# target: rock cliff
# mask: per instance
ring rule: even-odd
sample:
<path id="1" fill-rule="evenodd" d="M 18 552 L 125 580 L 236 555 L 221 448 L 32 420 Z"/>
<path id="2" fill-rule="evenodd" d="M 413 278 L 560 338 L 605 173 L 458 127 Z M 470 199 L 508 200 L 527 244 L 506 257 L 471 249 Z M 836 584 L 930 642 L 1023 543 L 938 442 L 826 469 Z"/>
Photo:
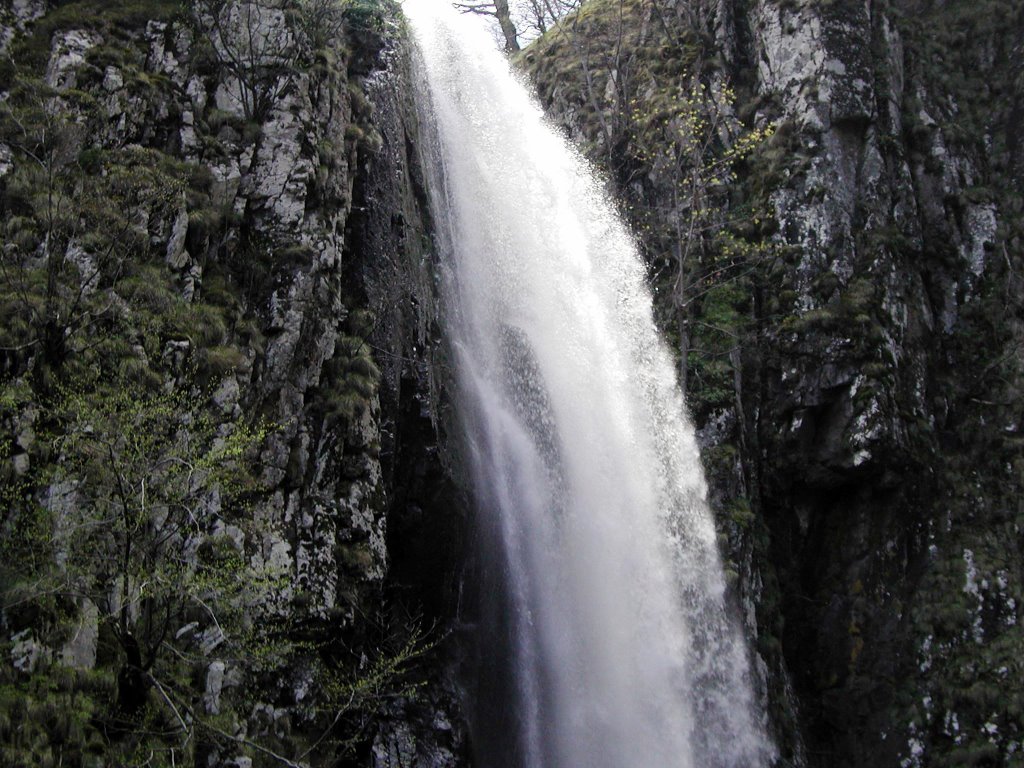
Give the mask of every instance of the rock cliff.
<path id="1" fill-rule="evenodd" d="M 397 5 L 372 3 L 206 2 L 26 2 L 4 8 L 0 41 L 5 50 L 1 188 L 5 218 L 3 291 L 4 551 L 2 750 L 5 764 L 135 764 L 146 757 L 160 765 L 455 765 L 463 742 L 456 701 L 440 664 L 458 558 L 463 506 L 444 459 L 444 377 L 428 216 L 419 171 L 408 51 Z M 187 464 L 198 477 L 181 483 L 171 467 Z M 59 223 L 47 197 L 74 211 Z M 158 455 L 162 463 L 139 470 L 133 459 Z M 135 454 L 134 429 L 152 433 Z M 29 561 L 32 547 L 59 554 Z M 103 478 L 124 492 L 106 492 Z"/>
<path id="2" fill-rule="evenodd" d="M 740 598 L 753 631 L 786 765 L 1013 765 L 1021 748 L 1020 621 L 1020 454 L 1021 68 L 1024 17 L 1013 3 L 720 1 L 695 3 L 590 2 L 518 57 L 553 119 L 604 169 L 649 258 L 663 323 L 678 352 Z"/>
<path id="3" fill-rule="evenodd" d="M 0 8 L 0 195 L 4 271 L 0 273 L 1 585 L 0 753 L 8 764 L 117 764 L 454 766 L 467 764 L 464 730 L 447 670 L 467 507 L 450 464 L 448 378 L 407 48 L 397 6 L 369 1 L 141 0 L 133 3 L 13 1 Z M 1013 765 L 1024 747 L 1021 622 L 1021 204 L 1024 16 L 1011 0 L 784 0 L 592 1 L 517 56 L 551 115 L 606 174 L 648 257 L 661 323 L 675 349 L 700 437 L 730 576 L 755 646 L 783 765 Z"/>

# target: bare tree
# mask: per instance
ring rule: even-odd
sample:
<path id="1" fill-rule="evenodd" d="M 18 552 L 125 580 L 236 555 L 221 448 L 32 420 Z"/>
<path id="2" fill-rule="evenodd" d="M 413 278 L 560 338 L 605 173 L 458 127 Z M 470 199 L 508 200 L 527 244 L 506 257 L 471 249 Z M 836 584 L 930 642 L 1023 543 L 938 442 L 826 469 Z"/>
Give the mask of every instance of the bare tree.
<path id="1" fill-rule="evenodd" d="M 670 253 L 673 272 L 671 296 L 679 334 L 680 382 L 686 388 L 694 309 L 711 288 L 746 273 L 763 255 L 757 247 L 729 235 L 730 228 L 748 215 L 757 216 L 747 211 L 729 211 L 728 186 L 736 181 L 735 167 L 772 136 L 774 126 L 746 129 L 734 115 L 735 94 L 726 82 L 716 81 L 706 85 L 698 71 L 666 98 L 632 113 L 632 152 L 643 168 L 668 189 L 665 205 L 652 213 L 661 225 L 656 237 Z"/>
<path id="2" fill-rule="evenodd" d="M 562 20 L 579 9 L 582 0 L 520 0 L 513 9 L 513 16 L 519 20 L 518 26 L 521 31 L 521 36 L 533 37 L 545 34 L 556 27 Z"/>
<path id="3" fill-rule="evenodd" d="M 478 14 L 492 17 L 497 20 L 505 42 L 505 50 L 510 53 L 520 50 L 517 30 L 511 16 L 511 12 L 508 0 L 463 0 L 465 1 L 452 3 L 456 8 L 464 12 Z"/>
<path id="4" fill-rule="evenodd" d="M 218 63 L 236 79 L 238 86 L 237 98 L 246 119 L 262 120 L 273 105 L 294 83 L 303 49 L 303 41 L 296 36 L 288 21 L 283 0 L 193 0 L 193 20 L 201 37 L 207 40 Z M 325 3 L 316 3 L 320 10 L 326 8 Z"/>
<path id="5" fill-rule="evenodd" d="M 587 137 L 596 144 L 606 168 L 627 196 L 636 198 L 631 206 L 655 263 L 667 266 L 663 276 L 669 278 L 673 323 L 678 331 L 681 384 L 686 387 L 694 324 L 701 315 L 703 301 L 715 287 L 750 273 L 765 255 L 764 248 L 730 234 L 748 222 L 758 226 L 757 213 L 730 208 L 730 188 L 736 177 L 734 169 L 772 135 L 772 126 L 746 128 L 734 113 L 735 94 L 721 74 L 702 68 L 699 57 L 669 71 L 651 52 L 680 44 L 680 33 L 702 23 L 693 7 L 674 9 L 659 0 L 646 0 L 638 6 L 620 0 L 605 5 L 598 13 L 564 15 L 547 28 L 547 45 L 570 46 L 579 69 L 575 98 L 583 107 Z M 571 0 L 525 0 L 549 6 L 548 16 L 536 21 L 539 26 L 568 6 L 557 5 Z"/>
<path id="6" fill-rule="evenodd" d="M 314 51 L 325 48 L 342 36 L 346 27 L 346 21 L 341 0 L 300 0 L 297 28 L 309 48 Z"/>

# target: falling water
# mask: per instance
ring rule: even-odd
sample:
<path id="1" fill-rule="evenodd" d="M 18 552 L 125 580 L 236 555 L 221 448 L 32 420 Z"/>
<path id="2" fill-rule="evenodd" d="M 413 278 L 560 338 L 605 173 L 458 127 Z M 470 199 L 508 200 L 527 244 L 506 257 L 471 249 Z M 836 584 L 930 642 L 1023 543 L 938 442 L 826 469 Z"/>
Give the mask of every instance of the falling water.
<path id="1" fill-rule="evenodd" d="M 707 768 L 767 765 L 773 756 L 752 691 L 746 648 L 724 605 L 725 588 L 692 425 L 688 423 L 668 351 L 656 332 L 643 266 L 629 234 L 581 157 L 549 125 L 485 33 L 442 0 L 407 0 L 405 7 L 417 41 L 422 79 L 420 110 L 436 134 L 431 150 L 438 244 L 447 265 L 447 330 L 458 368 L 467 447 L 478 503 L 479 662 L 474 676 L 471 720 L 478 764 L 484 768 Z"/>

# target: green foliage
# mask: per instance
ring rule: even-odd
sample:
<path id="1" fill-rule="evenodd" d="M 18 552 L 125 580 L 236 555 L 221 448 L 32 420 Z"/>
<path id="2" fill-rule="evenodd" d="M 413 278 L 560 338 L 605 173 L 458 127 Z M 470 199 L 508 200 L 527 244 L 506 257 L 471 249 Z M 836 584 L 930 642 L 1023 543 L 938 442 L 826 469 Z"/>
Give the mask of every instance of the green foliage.
<path id="1" fill-rule="evenodd" d="M 377 0 L 347 0 L 343 5 L 343 18 L 349 28 L 362 32 L 369 32 L 384 33 L 388 17 L 394 15 L 394 8 L 391 4 Z"/>
<path id="2" fill-rule="evenodd" d="M 58 561 L 34 565 L 17 556 L 6 564 L 26 578 L 40 579 L 54 591 L 87 597 L 101 609 L 102 615 L 122 622 L 119 631 L 128 632 L 129 614 L 144 603 L 153 603 L 177 616 L 180 611 L 169 607 L 188 593 L 189 580 L 194 574 L 187 552 L 203 536 L 211 513 L 231 519 L 232 505 L 254 489 L 255 478 L 244 457 L 245 450 L 259 443 L 267 431 L 267 426 L 222 425 L 206 403 L 206 398 L 181 385 L 168 391 L 149 391 L 122 380 L 86 382 L 75 388 L 60 386 L 48 410 L 49 442 L 55 463 L 40 480 L 62 491 L 68 498 L 47 503 L 67 502 L 53 530 L 44 534 L 45 543 L 60 554 Z M 40 536 L 38 514 L 32 513 L 33 523 L 24 536 L 10 535 L 6 541 L 12 553 Z M 154 636 L 149 653 L 157 653 Z"/>
<path id="3" fill-rule="evenodd" d="M 681 377 L 699 422 L 735 401 L 733 375 L 739 352 L 754 329 L 752 294 L 768 280 L 779 252 L 765 239 L 773 232 L 767 188 L 750 195 L 737 184 L 739 174 L 775 143 L 775 125 L 742 123 L 737 114 L 738 94 L 703 50 L 691 19 L 666 14 L 659 4 L 633 0 L 623 2 L 589 1 L 519 55 L 519 62 L 537 79 L 543 102 L 553 98 L 557 83 L 559 102 L 568 102 L 587 141 L 583 150 L 600 159 L 620 190 L 624 206 L 652 268 L 658 318 L 678 351 Z M 716 287 L 738 283 L 741 289 L 727 298 Z"/>
<path id="4" fill-rule="evenodd" d="M 256 128 L 279 97 L 295 86 L 301 73 L 316 67 L 318 63 L 332 57 L 343 39 L 352 36 L 364 55 L 372 55 L 381 43 L 371 43 L 385 33 L 388 18 L 397 15 L 396 7 L 380 0 L 257 0 L 243 4 L 222 0 L 190 0 L 189 20 L 195 33 L 196 55 L 209 61 L 214 67 L 235 77 L 239 86 L 239 105 L 245 117 Z M 275 18 L 283 18 L 288 34 L 252 34 L 262 25 Z"/>
<path id="5" fill-rule="evenodd" d="M 285 674 L 319 665 L 330 704 L 308 715 L 325 728 L 319 752 L 346 754 L 393 696 L 415 694 L 418 657 L 432 646 L 417 629 L 337 643 L 317 621 L 275 613 L 295 585 L 256 555 L 264 532 L 250 508 L 266 500 L 254 454 L 270 427 L 226 417 L 210 396 L 223 377 L 242 376 L 264 342 L 256 313 L 274 285 L 310 252 L 261 239 L 230 205 L 212 201 L 210 172 L 149 146 L 111 147 L 106 95 L 98 90 L 107 67 L 117 67 L 132 98 L 168 104 L 172 83 L 146 70 L 147 47 L 139 32 L 150 19 L 171 19 L 178 2 L 61 2 L 13 47 L 20 65 L 4 64 L 10 97 L 0 107 L 0 140 L 12 148 L 14 167 L 0 188 L 0 585 L 2 637 L 28 637 L 42 650 L 31 666 L 0 669 L 0 764 L 205 766 L 213 756 L 247 754 L 263 765 L 278 764 L 274 736 L 239 738 L 239 725 L 253 714 L 252 690 L 281 691 Z M 351 313 L 314 407 L 342 427 L 371 409 L 381 377 L 367 343 L 374 321 L 367 313 Z M 76 70 L 77 90 L 51 90 L 40 81 L 53 33 L 74 27 L 99 30 L 102 38 Z M 387 28 L 392 3 L 284 2 L 288 24 L 303 23 L 293 12 L 320 8 L 335 17 L 340 7 L 369 52 Z M 259 140 L 258 110 L 243 120 L 211 110 L 195 122 L 201 145 L 233 153 L 237 142 Z M 188 213 L 188 247 L 203 274 L 193 284 L 164 260 L 171 226 L 181 213 Z M 208 713 L 201 694 L 211 659 L 221 660 L 246 686 L 226 685 L 219 716 Z M 95 670 L 72 670 L 61 653 L 83 627 L 97 633 Z M 320 60 L 344 68 L 347 52 L 318 26 Z M 364 132 L 357 144 L 372 151 L 380 136 L 369 128 L 372 106 L 355 87 Z M 281 70 L 248 65 L 239 65 L 259 89 Z M 287 66 L 310 67 L 315 59 L 304 43 Z M 303 736 L 288 734 L 279 751 L 294 756 Z M 346 148 L 323 146 L 324 158 L 332 164 Z M 195 62 L 212 54 L 195 45 Z M 163 145 L 148 134 L 130 140 Z M 366 557 L 353 545 L 350 557 Z M 0 654 L 10 660 L 11 643 Z"/>
<path id="6" fill-rule="evenodd" d="M 202 181 L 188 165 L 154 150 L 136 147 L 107 150 L 87 143 L 102 118 L 88 94 L 52 90 L 37 78 L 17 77 L 8 100 L 0 108 L 0 137 L 13 151 L 14 165 L 0 194 L 0 212 L 5 216 L 0 232 L 0 313 L 0 348 L 8 357 L 7 366 L 20 373 L 31 355 L 37 356 L 35 374 L 39 383 L 53 378 L 70 359 L 91 348 L 98 328 L 117 319 L 118 308 L 113 296 L 132 264 L 147 260 L 153 239 L 149 227 L 164 224 Z"/>
<path id="7" fill-rule="evenodd" d="M 100 765 L 107 748 L 103 736 L 94 726 L 93 721 L 115 694 L 116 682 L 109 672 L 76 670 L 54 665 L 41 670 L 26 680 L 16 679 L 6 664 L 0 670 L 0 763 L 12 766 Z"/>
<path id="8" fill-rule="evenodd" d="M 1009 30 L 1019 29 L 1019 4 L 1009 0 L 985 0 L 979 3 L 957 0 L 937 7 L 930 14 L 908 14 L 897 16 L 901 31 L 909 43 L 909 68 L 929 85 L 929 92 L 946 94 L 949 106 L 942 114 L 932 114 L 947 143 L 972 154 L 984 152 L 984 144 L 991 141 L 990 156 L 1003 159 L 1016 129 L 1011 113 L 1019 101 L 1015 85 L 1020 76 L 1019 48 L 1014 48 Z M 919 124 L 922 104 L 908 99 L 904 116 L 905 122 L 926 139 L 931 129 Z"/>
<path id="9" fill-rule="evenodd" d="M 326 418 L 351 422 L 361 417 L 366 413 L 377 394 L 381 373 L 374 360 L 368 339 L 373 327 L 373 317 L 368 311 L 355 311 L 347 318 L 345 330 L 337 339 L 334 356 L 325 364 L 318 393 Z"/>
<path id="10" fill-rule="evenodd" d="M 159 151 L 133 146 L 113 150 L 89 144 L 87 139 L 103 119 L 89 95 L 49 89 L 37 79 L 20 77 L 0 112 L 0 137 L 13 148 L 15 165 L 0 196 L 0 210 L 8 215 L 0 230 L 4 247 L 0 255 L 0 353 L 9 372 L 20 375 L 31 363 L 37 386 L 52 386 L 65 373 L 77 375 L 100 361 L 132 380 L 154 387 L 160 384 L 159 364 L 168 340 L 189 340 L 192 350 L 217 347 L 192 357 L 203 376 L 217 378 L 243 364 L 240 352 L 232 348 L 232 331 L 237 328 L 246 342 L 259 336 L 218 265 L 211 265 L 207 292 L 200 288 L 201 300 L 184 300 L 176 277 L 163 263 L 163 248 L 152 252 L 181 210 L 193 210 L 195 231 L 217 229 L 223 220 L 209 214 L 209 172 Z M 136 335 L 136 344 L 124 343 L 130 335 Z"/>
<path id="11" fill-rule="evenodd" d="M 326 736 L 334 753 L 343 759 L 352 759 L 358 746 L 363 742 L 370 727 L 391 701 L 401 698 L 414 698 L 423 685 L 421 663 L 440 643 L 415 620 L 408 620 L 397 627 L 384 627 L 380 644 L 368 655 L 363 655 L 359 660 L 341 661 L 328 658 L 318 674 L 323 683 L 323 712 L 334 719 Z"/>
<path id="12" fill-rule="evenodd" d="M 294 26 L 302 36 L 311 52 L 324 51 L 337 43 L 344 33 L 347 19 L 346 14 L 351 3 L 344 0 L 299 0 Z"/>
<path id="13" fill-rule="evenodd" d="M 178 749 L 180 765 L 192 732 L 180 720 L 180 712 L 196 709 L 195 693 L 177 682 L 188 675 L 181 663 L 201 659 L 189 635 L 179 641 L 179 629 L 194 620 L 209 630 L 224 654 L 245 668 L 256 647 L 268 647 L 267 632 L 253 628 L 250 611 L 278 590 L 280 574 L 254 569 L 244 557 L 240 542 L 224 533 L 226 523 L 244 530 L 248 500 L 262 492 L 250 454 L 268 433 L 268 425 L 224 422 L 204 394 L 184 384 L 152 392 L 123 379 L 96 379 L 58 387 L 42 420 L 52 460 L 26 481 L 49 489 L 46 494 L 20 494 L 6 506 L 0 584 L 7 632 L 16 637 L 25 632 L 49 649 L 69 640 L 77 621 L 90 621 L 78 606 L 93 606 L 95 631 L 99 631 L 99 675 L 117 675 L 116 691 L 100 700 L 75 683 L 64 694 L 50 689 L 49 675 L 76 675 L 43 659 L 35 673 L 23 677 L 6 666 L 5 679 L 27 701 L 38 699 L 49 709 L 88 712 L 84 720 L 60 721 L 60 727 L 76 729 L 66 743 L 49 728 L 38 733 L 26 726 L 11 749 L 20 750 L 39 740 L 66 758 L 81 753 L 127 755 L 146 739 L 147 721 L 160 750 Z M 12 721 L 29 716 L 26 708 L 2 707 L 0 714 Z M 116 750 L 109 743 L 111 729 L 132 738 L 118 737 Z M 6 401 L 18 404 L 14 393 Z"/>
<path id="14" fill-rule="evenodd" d="M 59 0 L 42 18 L 33 23 L 27 35 L 15 40 L 10 51 L 10 60 L 0 63 L 0 81 L 9 82 L 14 69 L 13 62 L 17 62 L 19 67 L 38 75 L 44 74 L 50 54 L 52 37 L 60 31 L 84 28 L 101 32 L 108 37 L 122 37 L 145 27 L 150 20 L 170 20 L 181 12 L 184 0 L 120 0 L 114 3 L 103 0 Z"/>
<path id="15" fill-rule="evenodd" d="M 873 317 L 877 307 L 876 288 L 870 277 L 859 277 L 851 281 L 841 292 L 832 294 L 833 300 L 823 306 L 785 319 L 781 326 L 784 331 L 791 331 L 801 334 L 820 334 L 839 333 L 850 337 L 849 343 L 871 349 L 877 349 L 874 333 L 880 326 Z"/>

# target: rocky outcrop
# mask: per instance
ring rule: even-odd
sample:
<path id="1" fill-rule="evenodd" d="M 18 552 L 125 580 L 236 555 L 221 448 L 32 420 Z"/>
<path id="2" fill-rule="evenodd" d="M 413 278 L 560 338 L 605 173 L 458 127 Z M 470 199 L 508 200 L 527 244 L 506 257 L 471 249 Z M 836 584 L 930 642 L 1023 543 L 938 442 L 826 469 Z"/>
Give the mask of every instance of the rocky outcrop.
<path id="1" fill-rule="evenodd" d="M 1018 55 L 1024 30 L 1019 10 L 998 1 L 979 5 L 840 2 L 823 4 L 765 0 L 755 3 L 639 4 L 623 19 L 598 4 L 527 49 L 520 62 L 534 76 L 543 105 L 608 171 L 647 248 L 666 328 L 681 354 L 720 522 L 748 616 L 753 618 L 785 762 L 812 765 L 1007 764 L 1020 749 L 1019 687 L 1007 659 L 1021 649 L 1017 492 L 1021 482 L 1017 395 L 1020 383 L 1021 180 L 1013 111 L 1020 100 Z M 732 172 L 736 181 L 725 189 L 711 177 Z M 673 288 L 681 281 L 691 293 L 679 300 Z M 707 141 L 694 152 L 695 135 Z"/>
<path id="2" fill-rule="evenodd" d="M 6 52 L 11 42 L 18 33 L 23 33 L 30 24 L 45 13 L 46 7 L 43 0 L 12 0 L 9 6 L 0 11 L 0 53 Z"/>
<path id="3" fill-rule="evenodd" d="M 184 188 L 165 214 L 148 218 L 148 236 L 161 257 L 156 274 L 172 283 L 184 303 L 204 313 L 212 300 L 232 308 L 213 347 L 204 333 L 174 333 L 147 365 L 169 387 L 190 369 L 211 380 L 210 405 L 227 423 L 259 416 L 270 427 L 258 450 L 259 488 L 243 518 L 223 515 L 216 490 L 196 516 L 206 538 L 243 556 L 246 577 L 273 586 L 254 586 L 240 626 L 223 630 L 213 613 L 171 628 L 175 652 L 198 659 L 193 681 L 175 680 L 182 702 L 194 699 L 204 765 L 245 765 L 276 755 L 298 764 L 359 756 L 362 765 L 456 765 L 464 743 L 455 695 L 444 677 L 442 638 L 459 554 L 462 504 L 444 455 L 445 387 L 429 226 L 418 163 L 407 50 L 394 6 L 371 4 L 343 14 L 339 4 L 315 4 L 337 36 L 317 43 L 297 9 L 281 3 L 242 0 L 236 3 L 197 3 L 192 17 L 114 10 L 44 16 L 34 3 L 17 3 L 3 20 L 2 44 L 45 51 L 45 82 L 58 92 L 87 92 L 84 109 L 99 109 L 99 135 L 83 138 L 74 152 L 150 148 L 187 166 L 205 185 L 200 196 Z M 31 685 L 38 658 L 61 659 L 88 672 L 111 661 L 96 658 L 96 635 L 103 622 L 91 603 L 80 611 L 80 627 L 62 650 L 47 648 L 28 618 L 4 615 L 19 685 Z M 258 674 L 247 660 L 232 657 L 224 635 L 255 622 L 281 657 L 277 667 Z M 47 461 L 36 447 L 13 445 L 12 470 L 33 480 L 22 465 Z M 20 434 L 31 428 L 31 397 L 11 422 Z M 37 363 L 24 355 L 11 364 L 28 382 Z"/>
<path id="4" fill-rule="evenodd" d="M 228 489 L 212 490 L 193 507 L 195 536 L 181 543 L 185 573 L 199 561 L 232 565 L 218 585 L 243 572 L 247 599 L 227 629 L 196 602 L 166 634 L 173 689 L 149 687 L 133 707 L 170 735 L 155 742 L 182 760 L 221 766 L 347 760 L 377 766 L 465 765 L 465 737 L 442 640 L 456 600 L 465 504 L 456 476 L 434 260 L 407 54 L 395 6 L 360 2 L 310 28 L 287 2 L 195 2 L 196 16 L 175 16 L 167 2 L 46 4 L 17 0 L 0 11 L 4 82 L 35 82 L 57 113 L 5 91 L 0 158 L 5 260 L 25 248 L 26 281 L 4 284 L 0 351 L 3 586 L 2 760 L 83 760 L 83 753 L 130 755 L 140 731 L 108 703 L 132 698 L 151 669 L 94 600 L 35 593 L 10 562 L 68 563 L 89 487 L 54 470 L 54 369 L 70 380 L 93 367 L 154 392 L 185 390 L 230 441 L 236 424 L 257 415 L 256 475 L 227 510 Z M 777 0 L 615 4 L 596 1 L 521 54 L 550 113 L 606 171 L 649 256 L 660 320 L 678 356 L 700 437 L 733 586 L 755 644 L 784 765 L 1011 765 L 1022 748 L 1020 489 L 1022 66 L 1024 15 L 1006 0 L 970 4 Z M 37 238 L 27 188 L 25 124 L 64 114 L 60 163 L 79 183 L 58 188 L 95 220 L 125 226 L 117 268 L 94 284 L 102 239 L 72 223 L 73 237 Z M 55 313 L 31 336 L 47 297 L 33 280 L 58 241 L 64 280 L 97 314 L 79 326 Z M 125 214 L 103 209 L 100 198 L 148 181 L 174 181 Z M 126 622 L 141 622 L 145 578 L 127 588 Z M 262 642 L 231 645 L 244 632 Z M 241 658 L 239 647 L 274 659 Z M 12 130 L 6 108 L 22 109 Z"/>

